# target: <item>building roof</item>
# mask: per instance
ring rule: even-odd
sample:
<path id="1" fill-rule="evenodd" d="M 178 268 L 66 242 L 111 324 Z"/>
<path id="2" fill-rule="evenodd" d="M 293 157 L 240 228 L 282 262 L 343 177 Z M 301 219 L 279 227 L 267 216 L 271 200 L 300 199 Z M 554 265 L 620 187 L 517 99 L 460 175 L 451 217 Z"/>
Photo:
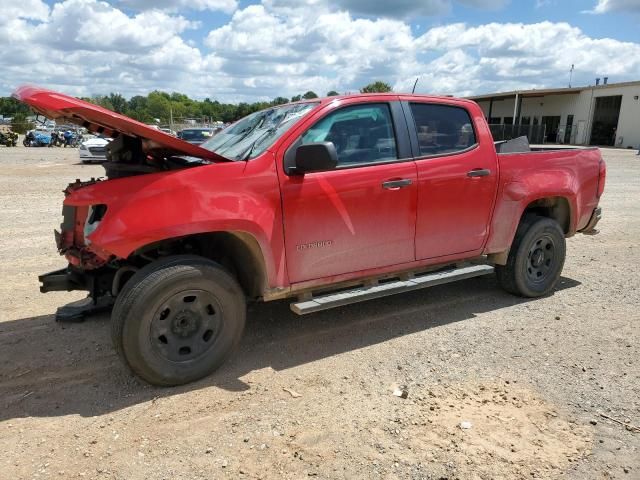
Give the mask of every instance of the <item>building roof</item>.
<path id="1" fill-rule="evenodd" d="M 496 99 L 502 99 L 515 97 L 517 93 L 520 97 L 537 97 L 549 95 L 577 94 L 585 90 L 615 88 L 630 86 L 640 86 L 640 80 L 635 81 L 616 83 L 611 83 L 605 84 L 566 88 L 533 89 L 527 90 L 519 90 L 506 92 L 490 93 L 465 97 L 475 101 L 477 101 Z"/>

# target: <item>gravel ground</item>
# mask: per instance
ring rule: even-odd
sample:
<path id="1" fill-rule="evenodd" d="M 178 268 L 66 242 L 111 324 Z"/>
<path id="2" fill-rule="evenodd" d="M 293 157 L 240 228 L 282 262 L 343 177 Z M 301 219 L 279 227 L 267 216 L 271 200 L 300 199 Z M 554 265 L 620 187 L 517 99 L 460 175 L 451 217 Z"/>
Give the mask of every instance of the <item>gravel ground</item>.
<path id="1" fill-rule="evenodd" d="M 609 168 L 601 233 L 593 237 L 579 235 L 568 241 L 568 256 L 561 282 L 555 294 L 533 301 L 513 297 L 499 290 L 493 277 L 479 278 L 302 317 L 290 313 L 286 301 L 252 306 L 244 339 L 237 354 L 215 375 L 185 387 L 165 389 L 151 387 L 130 376 L 111 348 L 107 315 L 97 316 L 81 324 L 55 324 L 53 317 L 56 307 L 83 297 L 78 292 L 39 294 L 37 274 L 65 266 L 55 250 L 52 231 L 59 223 L 63 188 L 74 179 L 101 175 L 102 167 L 78 165 L 77 150 L 0 148 L 1 181 L 0 254 L 3 281 L 0 291 L 0 478 L 39 478 L 166 479 L 256 478 L 518 479 L 523 478 L 640 479 L 640 434 L 617 422 L 640 426 L 640 274 L 640 180 L 640 158 L 629 151 L 603 150 Z M 393 395 L 394 386 L 406 386 L 407 399 Z"/>

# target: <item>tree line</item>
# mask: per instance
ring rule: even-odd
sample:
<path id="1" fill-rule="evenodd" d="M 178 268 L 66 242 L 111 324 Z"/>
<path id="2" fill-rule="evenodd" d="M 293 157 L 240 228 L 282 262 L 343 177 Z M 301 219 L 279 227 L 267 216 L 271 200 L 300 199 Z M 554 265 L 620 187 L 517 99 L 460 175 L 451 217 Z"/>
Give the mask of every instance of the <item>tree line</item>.
<path id="1" fill-rule="evenodd" d="M 269 107 L 305 99 L 319 98 L 317 93 L 310 91 L 289 98 L 283 97 L 277 97 L 270 101 L 263 101 L 251 103 L 242 102 L 237 104 L 224 103 L 208 98 L 201 100 L 194 100 L 184 94 L 176 92 L 170 93 L 159 91 L 154 91 L 145 96 L 137 95 L 127 99 L 119 93 L 111 93 L 107 95 L 97 95 L 90 97 L 80 97 L 81 99 L 125 115 L 145 123 L 153 123 L 157 121 L 163 124 L 167 124 L 172 120 L 181 120 L 186 118 L 203 119 L 210 121 L 232 122 L 252 113 Z M 31 113 L 28 106 L 10 97 L 0 97 L 0 115 L 7 117 L 13 117 L 12 127 L 17 133 L 22 133 L 30 127 L 26 122 L 26 117 Z M 391 92 L 391 86 L 381 81 L 376 81 L 362 88 L 361 93 L 384 92 Z M 340 95 L 337 91 L 328 91 L 326 96 L 333 96 Z"/>

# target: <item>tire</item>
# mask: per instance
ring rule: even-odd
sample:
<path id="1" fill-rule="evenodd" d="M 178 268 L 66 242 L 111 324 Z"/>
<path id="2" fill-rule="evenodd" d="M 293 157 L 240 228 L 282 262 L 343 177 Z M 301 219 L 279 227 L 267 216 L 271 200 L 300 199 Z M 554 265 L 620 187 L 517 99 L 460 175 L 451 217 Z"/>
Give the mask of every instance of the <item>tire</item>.
<path id="1" fill-rule="evenodd" d="M 149 383 L 160 386 L 175 386 L 195 381 L 210 374 L 222 365 L 238 344 L 244 328 L 246 315 L 246 301 L 242 289 L 234 278 L 218 264 L 198 256 L 181 255 L 154 262 L 139 270 L 126 284 L 116 300 L 112 314 L 111 330 L 114 347 L 120 356 L 135 374 Z"/>
<path id="2" fill-rule="evenodd" d="M 509 253 L 506 265 L 502 266 L 497 265 L 495 269 L 499 285 L 508 292 L 520 296 L 534 298 L 548 294 L 555 286 L 562 272 L 566 254 L 566 244 L 563 230 L 554 219 L 527 214 L 522 218 Z"/>

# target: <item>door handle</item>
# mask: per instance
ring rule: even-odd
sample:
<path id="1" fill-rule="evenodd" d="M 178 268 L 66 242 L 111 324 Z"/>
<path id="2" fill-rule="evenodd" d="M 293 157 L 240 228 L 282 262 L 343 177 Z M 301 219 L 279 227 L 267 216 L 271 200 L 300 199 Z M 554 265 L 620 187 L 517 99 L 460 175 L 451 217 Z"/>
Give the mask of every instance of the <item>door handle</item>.
<path id="1" fill-rule="evenodd" d="M 389 189 L 394 190 L 406 187 L 412 184 L 412 180 L 410 179 L 401 179 L 397 180 L 394 180 L 386 181 L 382 183 L 382 187 L 385 189 Z"/>
<path id="2" fill-rule="evenodd" d="M 467 176 L 470 177 L 481 177 L 488 176 L 491 174 L 491 170 L 487 169 L 476 168 L 468 172 L 467 171 Z"/>

